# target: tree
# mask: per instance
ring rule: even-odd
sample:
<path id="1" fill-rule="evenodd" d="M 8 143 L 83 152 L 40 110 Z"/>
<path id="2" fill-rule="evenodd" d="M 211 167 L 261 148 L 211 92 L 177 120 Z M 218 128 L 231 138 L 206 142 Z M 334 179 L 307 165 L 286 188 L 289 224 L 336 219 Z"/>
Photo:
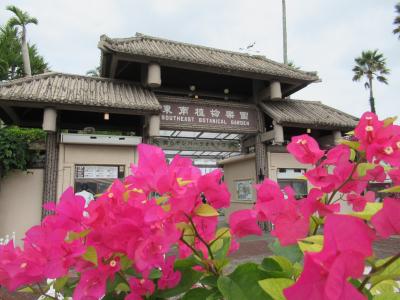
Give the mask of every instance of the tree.
<path id="1" fill-rule="evenodd" d="M 18 33 L 16 29 L 11 27 L 8 23 L 0 28 L 0 80 L 9 80 L 19 78 L 24 76 L 24 71 L 21 47 L 18 36 Z M 48 65 L 45 60 L 38 52 L 36 45 L 32 44 L 33 45 L 28 45 L 28 49 L 32 74 L 39 74 L 44 72 L 48 69 Z"/>
<path id="2" fill-rule="evenodd" d="M 400 2 L 396 4 L 395 8 L 397 15 L 395 18 L 394 23 L 394 24 L 396 27 L 393 31 L 394 34 L 399 34 L 398 38 L 400 39 Z"/>
<path id="3" fill-rule="evenodd" d="M 89 76 L 94 77 L 98 77 L 102 76 L 100 74 L 100 66 L 99 66 L 94 69 L 92 69 L 86 72 L 86 75 Z"/>
<path id="4" fill-rule="evenodd" d="M 12 11 L 15 15 L 10 19 L 8 24 L 13 28 L 18 27 L 18 26 L 22 28 L 21 37 L 21 46 L 24 72 L 27 77 L 32 75 L 30 62 L 29 55 L 29 51 L 27 41 L 26 26 L 29 24 L 38 24 L 38 20 L 36 18 L 32 17 L 26 12 L 23 11 L 15 6 L 7 6 L 7 10 Z"/>
<path id="5" fill-rule="evenodd" d="M 364 76 L 367 80 L 364 85 L 366 89 L 369 89 L 370 95 L 369 99 L 371 112 L 376 112 L 375 107 L 375 102 L 373 94 L 373 80 L 375 79 L 383 83 L 388 84 L 387 79 L 384 75 L 390 74 L 390 70 L 386 66 L 386 60 L 381 53 L 378 53 L 378 50 L 369 50 L 367 51 L 363 51 L 360 57 L 355 58 L 355 62 L 356 64 L 353 69 L 354 74 L 353 81 L 360 81 Z"/>

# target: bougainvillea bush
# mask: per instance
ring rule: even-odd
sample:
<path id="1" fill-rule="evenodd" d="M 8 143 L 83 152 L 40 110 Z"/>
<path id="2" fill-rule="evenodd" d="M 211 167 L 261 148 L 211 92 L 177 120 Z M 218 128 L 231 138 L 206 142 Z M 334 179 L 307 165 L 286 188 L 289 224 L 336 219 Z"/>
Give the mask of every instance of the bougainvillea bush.
<path id="1" fill-rule="evenodd" d="M 305 199 L 296 200 L 294 191 L 289 186 L 282 190 L 277 183 L 267 179 L 256 187 L 257 201 L 253 208 L 234 212 L 229 216 L 229 227 L 218 227 L 218 210 L 230 206 L 230 195 L 225 184 L 221 182 L 222 173 L 218 170 L 203 176 L 189 159 L 177 156 L 168 164 L 161 148 L 143 144 L 139 146 L 139 162 L 124 181 L 115 181 L 107 191 L 85 208 L 85 201 L 70 188 L 65 191 L 57 205 L 46 204 L 46 209 L 54 211 L 53 215 L 46 217 L 40 225 L 32 227 L 25 235 L 23 250 L 12 243 L 0 247 L 0 284 L 11 291 L 21 291 L 45 294 L 51 285 L 57 292 L 45 299 L 55 299 L 60 296 L 76 299 L 162 299 L 174 297 L 186 299 L 330 299 L 395 299 L 400 275 L 400 244 L 397 255 L 381 259 L 375 257 L 372 245 L 376 241 L 400 234 L 400 200 L 395 196 L 400 190 L 400 126 L 394 125 L 394 119 L 379 120 L 373 113 L 365 113 L 352 134 L 339 145 L 327 151 L 321 150 L 315 140 L 308 135 L 294 136 L 286 149 L 300 162 L 313 165 L 304 175 L 312 187 Z M 239 248 L 238 238 L 250 235 L 263 235 L 258 222 L 272 222 L 273 229 L 271 233 L 277 240 L 270 245 L 275 255 L 266 258 L 260 263 L 244 263 L 228 273 L 229 255 Z M 393 183 L 392 187 L 380 192 L 388 196 L 378 203 L 374 193 L 368 190 L 369 182 L 383 182 L 389 178 Z M 340 206 L 345 202 L 352 207 L 351 213 L 343 213 Z"/>

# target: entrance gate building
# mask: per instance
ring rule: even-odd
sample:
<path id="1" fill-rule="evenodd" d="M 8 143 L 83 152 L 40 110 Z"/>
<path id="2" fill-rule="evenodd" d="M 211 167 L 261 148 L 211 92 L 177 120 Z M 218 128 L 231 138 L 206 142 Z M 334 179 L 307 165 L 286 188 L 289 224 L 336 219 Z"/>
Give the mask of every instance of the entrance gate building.
<path id="1" fill-rule="evenodd" d="M 255 197 L 248 187 L 269 177 L 294 186 L 300 195 L 305 183 L 297 180 L 308 166 L 300 165 L 287 154 L 285 144 L 294 135 L 309 133 L 318 140 L 322 147 L 330 147 L 346 132 L 355 126 L 357 118 L 318 102 L 285 99 L 290 95 L 319 79 L 316 73 L 298 70 L 263 57 L 173 41 L 139 34 L 133 37 L 124 39 L 101 36 L 98 46 L 101 51 L 101 77 L 92 77 L 53 72 L 0 83 L 0 118 L 7 124 L 43 128 L 47 133 L 44 149 L 46 153 L 43 174 L 43 188 L 37 204 L 40 210 L 42 203 L 56 200 L 63 190 L 71 184 L 79 189 L 81 183 L 93 183 L 93 187 L 100 190 L 112 179 L 128 175 L 130 164 L 137 162 L 136 147 L 140 142 L 152 143 L 163 148 L 169 158 L 176 154 L 192 157 L 204 173 L 219 166 L 224 168 L 224 177 L 232 195 L 234 209 L 253 204 Z M 3 197 L 0 190 L 0 220 L 11 212 L 12 196 Z M 0 222 L 0 236 L 6 235 L 13 225 Z M 23 223 L 16 239 L 21 238 L 23 229 L 29 227 L 39 220 Z"/>

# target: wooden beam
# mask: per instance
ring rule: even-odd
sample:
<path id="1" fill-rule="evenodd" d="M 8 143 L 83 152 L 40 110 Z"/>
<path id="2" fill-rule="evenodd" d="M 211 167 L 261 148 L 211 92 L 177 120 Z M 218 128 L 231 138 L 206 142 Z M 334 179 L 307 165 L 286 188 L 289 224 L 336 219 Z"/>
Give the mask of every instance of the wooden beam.
<path id="1" fill-rule="evenodd" d="M 21 124 L 21 120 L 15 111 L 11 106 L 3 105 L 1 105 L 1 107 L 12 121 L 15 125 L 19 125 Z"/>
<path id="2" fill-rule="evenodd" d="M 194 151 L 201 151 L 224 152 L 240 152 L 240 142 L 236 140 L 226 140 L 204 139 L 178 138 L 159 137 L 151 137 L 151 143 L 160 147 L 165 150 Z"/>
<path id="3" fill-rule="evenodd" d="M 261 142 L 265 142 L 273 140 L 275 136 L 275 131 L 273 130 L 272 130 L 265 132 L 261 133 Z"/>

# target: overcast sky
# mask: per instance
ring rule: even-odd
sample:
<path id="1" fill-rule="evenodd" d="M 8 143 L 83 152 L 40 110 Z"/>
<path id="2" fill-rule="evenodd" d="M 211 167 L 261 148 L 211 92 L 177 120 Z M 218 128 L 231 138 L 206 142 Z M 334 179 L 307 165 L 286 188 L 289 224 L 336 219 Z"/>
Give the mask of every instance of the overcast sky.
<path id="1" fill-rule="evenodd" d="M 14 4 L 39 19 L 39 26 L 30 25 L 28 29 L 28 40 L 37 44 L 39 51 L 49 63 L 52 70 L 71 73 L 84 74 L 99 64 L 100 52 L 97 47 L 100 34 L 106 34 L 111 37 L 131 37 L 137 32 L 187 42 L 236 51 L 256 41 L 253 54 L 262 54 L 273 60 L 282 61 L 282 43 L 281 0 L 226 0 L 222 1 L 214 0 L 148 0 L 144 1 L 126 0 L 21 0 L 7 1 L 1 0 L 0 23 L 3 23 L 12 15 L 4 9 L 7 4 Z M 388 86 L 378 83 L 375 87 L 375 94 L 377 111 L 381 117 L 400 115 L 400 99 L 399 95 L 400 79 L 400 41 L 392 34 L 393 26 L 395 0 L 287 0 L 288 52 L 289 59 L 305 70 L 318 72 L 322 82 L 312 84 L 294 95 L 294 99 L 317 100 L 355 115 L 359 115 L 368 109 L 368 92 L 364 88 L 363 83 L 352 83 L 352 69 L 355 57 L 361 54 L 362 50 L 379 49 L 387 59 L 387 65 L 391 70 Z"/>

